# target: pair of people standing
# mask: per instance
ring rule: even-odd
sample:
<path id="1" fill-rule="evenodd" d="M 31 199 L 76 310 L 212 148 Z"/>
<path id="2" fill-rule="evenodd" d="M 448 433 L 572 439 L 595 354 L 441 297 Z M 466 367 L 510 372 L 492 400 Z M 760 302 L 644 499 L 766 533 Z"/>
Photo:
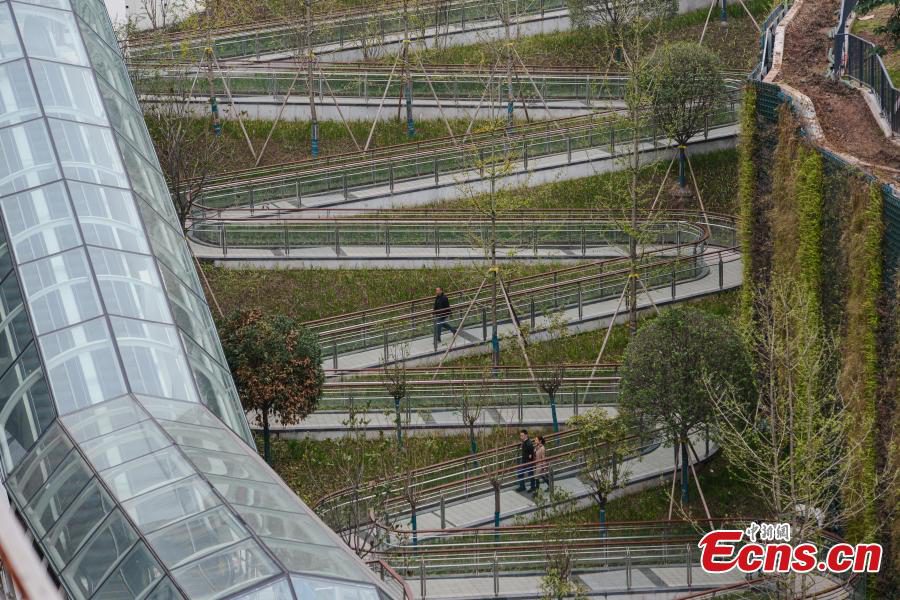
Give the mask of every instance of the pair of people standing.
<path id="1" fill-rule="evenodd" d="M 521 448 L 520 466 L 517 473 L 518 483 L 517 491 L 526 492 L 525 479 L 529 480 L 529 491 L 533 493 L 538 490 L 542 481 L 547 483 L 549 490 L 550 484 L 545 454 L 544 436 L 536 436 L 533 441 L 529 436 L 527 429 L 522 429 L 519 433 Z"/>

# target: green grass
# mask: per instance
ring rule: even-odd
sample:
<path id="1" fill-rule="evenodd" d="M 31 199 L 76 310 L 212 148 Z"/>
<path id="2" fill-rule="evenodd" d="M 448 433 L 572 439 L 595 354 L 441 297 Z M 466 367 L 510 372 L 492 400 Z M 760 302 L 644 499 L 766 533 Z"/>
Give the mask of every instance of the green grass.
<path id="1" fill-rule="evenodd" d="M 607 50 L 602 30 L 598 28 L 584 28 L 567 31 L 523 37 L 513 43 L 525 64 L 563 66 L 606 67 Z M 738 2 L 728 6 L 729 22 L 727 28 L 719 25 L 719 10 L 715 9 L 703 42 L 722 56 L 722 65 L 727 69 L 749 70 L 757 60 L 759 33 Z M 462 64 L 490 66 L 495 63 L 504 44 L 496 41 L 427 51 L 423 55 L 423 60 L 437 64 Z M 666 19 L 659 33 L 660 39 L 666 41 L 698 41 L 707 15 L 707 8 Z M 767 14 L 771 3 L 766 0 L 752 0 L 746 4 L 758 21 Z M 386 57 L 384 61 L 392 60 Z"/>
<path id="2" fill-rule="evenodd" d="M 311 127 L 309 121 L 282 121 L 276 127 L 267 146 L 260 166 L 274 165 L 311 158 Z M 405 118 L 401 121 L 390 119 L 380 121 L 375 129 L 370 148 L 377 148 L 449 136 L 443 120 L 420 120 L 415 122 L 416 134 L 413 139 L 408 138 Z M 214 174 L 254 167 L 256 161 L 249 149 L 239 123 L 235 120 L 222 120 L 223 127 L 221 141 L 223 147 L 220 160 L 214 169 Z M 339 121 L 321 121 L 319 125 L 319 143 L 320 157 L 358 151 L 345 125 Z M 245 120 L 244 125 L 257 153 L 261 150 L 271 129 L 273 121 L 261 120 Z M 359 146 L 364 147 L 372 125 L 372 121 L 352 121 L 348 123 Z M 470 122 L 464 119 L 450 119 L 454 131 L 464 131 Z M 190 126 L 198 129 L 211 126 L 209 119 L 195 119 L 190 122 Z M 477 121 L 475 127 L 482 127 L 487 121 Z"/>
<path id="3" fill-rule="evenodd" d="M 563 336 L 556 339 L 531 345 L 529 349 L 529 358 L 535 365 L 591 363 L 595 361 L 606 333 L 606 327 L 596 330 L 583 333 Z M 737 291 L 730 291 L 693 301 L 692 305 L 699 309 L 736 322 L 739 296 Z M 626 324 L 614 326 L 604 353 L 604 362 L 619 362 L 623 360 L 629 339 L 629 329 Z M 524 359 L 514 339 L 502 339 L 501 344 L 501 364 L 511 366 L 524 366 Z M 484 355 L 473 355 L 445 362 L 446 366 L 491 366 L 491 355 Z M 656 315 L 645 312 L 639 323 L 639 327 L 653 319 Z"/>
<path id="4" fill-rule="evenodd" d="M 742 476 L 743 466 L 730 464 L 724 456 L 718 455 L 698 470 L 698 474 L 705 499 L 713 518 L 755 517 L 768 517 L 762 510 L 763 503 L 757 492 Z M 672 483 L 668 481 L 665 485 L 613 500 L 607 504 L 607 520 L 614 521 L 663 520 L 667 518 Z M 687 518 L 700 519 L 706 515 L 692 475 L 689 486 L 689 502 L 685 507 L 680 504 L 680 486 L 675 489 L 676 497 L 672 515 L 673 519 Z M 570 519 L 575 522 L 596 522 L 598 518 L 597 508 L 592 506 L 576 512 Z"/>
<path id="5" fill-rule="evenodd" d="M 437 285 L 452 290 L 478 286 L 484 277 L 484 270 L 471 266 L 405 269 L 293 269 L 289 270 L 229 269 L 205 265 L 204 269 L 216 298 L 226 314 L 232 310 L 253 307 L 271 314 L 284 314 L 303 321 L 381 306 L 432 295 Z M 504 265 L 503 270 L 506 277 L 511 278 L 553 270 L 562 266 L 558 263 Z"/>
<path id="6" fill-rule="evenodd" d="M 592 208 L 620 208 L 625 206 L 627 201 L 623 194 L 614 192 L 627 189 L 626 175 L 620 171 L 571 180 L 564 180 L 515 190 L 521 209 Z M 708 211 L 732 214 L 736 211 L 737 150 L 729 149 L 690 157 L 704 205 Z M 668 160 L 650 165 L 642 171 L 640 189 L 642 203 L 649 206 L 659 189 L 668 166 Z M 667 206 L 668 193 L 677 183 L 677 164 L 673 166 L 662 193 L 662 207 Z M 465 209 L 473 203 L 471 198 L 463 198 L 445 202 L 440 205 L 452 209 Z M 686 208 L 700 208 L 696 198 Z"/>
<path id="7" fill-rule="evenodd" d="M 338 466 L 341 457 L 348 451 L 348 442 L 344 439 L 317 440 L 307 439 L 297 440 L 273 439 L 272 452 L 274 469 L 296 493 L 308 503 L 313 504 L 322 497 L 348 485 L 346 476 Z M 470 452 L 469 440 L 466 435 L 423 434 L 405 437 L 405 450 L 415 458 L 416 465 L 424 466 L 464 456 Z M 385 464 L 384 457 L 394 456 L 396 443 L 392 433 L 386 433 L 376 438 L 363 441 L 363 465 L 366 480 L 397 474 L 395 463 Z M 516 443 L 518 438 L 514 427 L 509 431 L 498 429 L 493 431 L 479 433 L 479 444 L 491 448 Z M 262 440 L 258 435 L 257 444 L 262 451 Z M 535 430 L 535 434 L 548 433 L 543 430 Z"/>
<path id="8" fill-rule="evenodd" d="M 875 31 L 884 26 L 895 8 L 889 3 L 872 10 L 869 14 L 874 18 L 863 20 L 856 18 L 851 28 L 851 33 L 874 43 L 884 51 L 881 57 L 895 87 L 900 85 L 900 46 L 886 34 Z"/>

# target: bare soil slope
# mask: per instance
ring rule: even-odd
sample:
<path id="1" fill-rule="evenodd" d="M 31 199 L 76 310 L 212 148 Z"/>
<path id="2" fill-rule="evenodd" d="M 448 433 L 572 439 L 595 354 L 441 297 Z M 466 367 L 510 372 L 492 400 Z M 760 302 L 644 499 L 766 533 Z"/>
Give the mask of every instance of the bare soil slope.
<path id="1" fill-rule="evenodd" d="M 820 123 L 829 145 L 874 166 L 884 167 L 893 172 L 895 179 L 900 170 L 900 148 L 886 139 L 870 112 L 860 93 L 841 83 L 827 79 L 824 75 L 828 67 L 827 53 L 832 41 L 828 36 L 828 30 L 836 24 L 839 0 L 807 0 L 786 30 L 784 60 L 779 79 L 802 91 L 812 100 Z"/>

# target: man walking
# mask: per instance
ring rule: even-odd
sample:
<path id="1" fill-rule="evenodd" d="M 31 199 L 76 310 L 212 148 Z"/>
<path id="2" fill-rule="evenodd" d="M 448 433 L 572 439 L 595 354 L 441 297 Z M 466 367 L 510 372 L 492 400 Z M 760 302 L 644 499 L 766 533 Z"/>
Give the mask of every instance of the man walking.
<path id="1" fill-rule="evenodd" d="M 526 492 L 525 481 L 526 476 L 529 480 L 529 491 L 536 492 L 536 482 L 534 478 L 534 471 L 535 449 L 533 443 L 529 437 L 527 430 L 523 429 L 519 433 L 521 444 L 521 455 L 520 466 L 517 473 L 518 479 L 518 484 L 517 491 L 522 492 Z"/>
<path id="2" fill-rule="evenodd" d="M 442 330 L 446 329 L 455 334 L 456 330 L 448 321 L 451 314 L 450 302 L 441 287 L 437 287 L 435 291 L 436 295 L 433 308 L 435 328 L 435 336 L 436 342 L 440 343 Z"/>

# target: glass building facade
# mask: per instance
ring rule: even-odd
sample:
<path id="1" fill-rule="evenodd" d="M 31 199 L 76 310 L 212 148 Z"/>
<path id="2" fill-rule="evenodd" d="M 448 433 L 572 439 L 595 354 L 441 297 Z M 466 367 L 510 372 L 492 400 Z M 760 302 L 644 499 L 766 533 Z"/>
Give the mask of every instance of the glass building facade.
<path id="1" fill-rule="evenodd" d="M 74 599 L 247 598 L 257 600 L 376 600 L 386 595 L 369 569 L 307 508 L 257 455 L 197 276 L 102 0 L 0 0 L 0 409 L 0 479 L 65 592 Z"/>

